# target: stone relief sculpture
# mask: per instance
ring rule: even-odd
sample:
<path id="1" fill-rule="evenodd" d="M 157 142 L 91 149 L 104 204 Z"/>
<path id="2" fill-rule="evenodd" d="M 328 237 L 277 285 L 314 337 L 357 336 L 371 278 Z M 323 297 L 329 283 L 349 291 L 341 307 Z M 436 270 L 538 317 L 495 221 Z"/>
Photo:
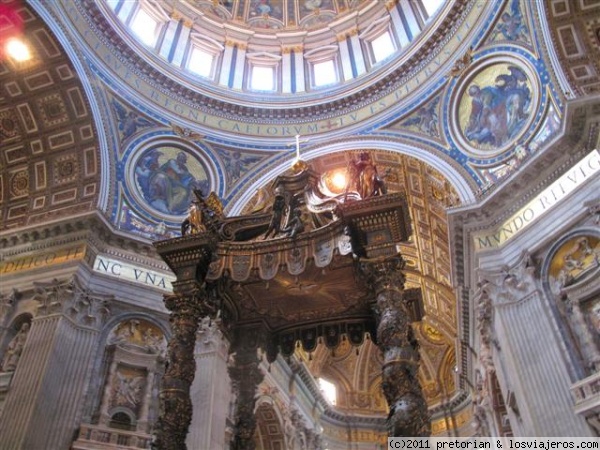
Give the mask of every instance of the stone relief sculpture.
<path id="1" fill-rule="evenodd" d="M 4 355 L 2 362 L 2 372 L 13 372 L 16 368 L 24 347 L 30 327 L 30 324 L 26 322 L 22 324 L 19 331 L 9 343 Z"/>
<path id="2" fill-rule="evenodd" d="M 124 325 L 114 330 L 114 337 L 108 340 L 111 343 L 124 343 L 133 340 L 138 331 L 137 329 L 139 325 L 139 320 L 130 320 Z"/>
<path id="3" fill-rule="evenodd" d="M 549 279 L 552 291 L 555 295 L 559 295 L 562 289 L 567 286 L 574 284 L 590 275 L 592 271 L 600 266 L 600 239 L 592 236 L 581 236 L 568 241 L 558 249 L 552 260 Z"/>
<path id="4" fill-rule="evenodd" d="M 586 285 L 594 282 L 600 272 L 600 238 L 592 235 L 584 235 L 570 238 L 560 246 L 551 257 L 548 273 L 548 283 L 560 313 L 576 338 L 575 344 L 581 353 L 581 360 L 587 370 L 592 373 L 600 369 L 600 302 L 596 300 L 590 300 L 588 296 L 576 293 L 581 289 L 585 289 Z"/>
<path id="5" fill-rule="evenodd" d="M 145 384 L 145 379 L 143 376 L 127 375 L 118 370 L 116 373 L 116 378 L 113 383 L 113 406 L 125 406 L 135 411 L 142 400 L 143 389 Z"/>
<path id="6" fill-rule="evenodd" d="M 473 401 L 473 425 L 475 429 L 474 435 L 480 437 L 491 436 L 489 424 L 487 417 L 487 410 L 489 407 L 489 397 L 488 390 L 486 386 L 487 380 L 482 377 L 481 373 L 478 369 L 476 372 L 476 390 Z"/>
<path id="7" fill-rule="evenodd" d="M 284 413 L 284 424 L 283 424 L 285 439 L 286 448 L 291 449 L 295 448 L 296 434 L 296 429 L 292 419 L 292 414 L 287 409 Z"/>
<path id="8" fill-rule="evenodd" d="M 597 302 L 590 308 L 590 312 L 589 316 L 593 331 L 600 335 L 600 302 Z"/>
<path id="9" fill-rule="evenodd" d="M 477 320 L 477 326 L 480 336 L 479 360 L 486 373 L 494 371 L 494 366 L 491 347 L 492 339 L 492 314 L 493 312 L 491 299 L 489 293 L 490 282 L 483 280 L 478 285 L 478 289 L 475 295 Z"/>
<path id="10" fill-rule="evenodd" d="M 166 353 L 166 340 L 160 331 L 146 322 L 138 319 L 130 319 L 114 328 L 108 338 L 108 344 L 116 345 L 125 348 L 143 353 L 148 353 L 155 354 L 163 357 Z"/>
<path id="11" fill-rule="evenodd" d="M 161 368 L 166 352 L 166 340 L 161 330 L 155 325 L 141 318 L 132 318 L 122 321 L 113 327 L 106 340 L 107 348 L 106 357 L 107 371 L 103 381 L 101 399 L 99 405 L 99 425 L 105 427 L 113 427 L 116 416 L 128 416 L 130 429 L 143 433 L 150 433 L 157 408 L 155 403 L 158 395 L 157 390 L 161 374 Z"/>

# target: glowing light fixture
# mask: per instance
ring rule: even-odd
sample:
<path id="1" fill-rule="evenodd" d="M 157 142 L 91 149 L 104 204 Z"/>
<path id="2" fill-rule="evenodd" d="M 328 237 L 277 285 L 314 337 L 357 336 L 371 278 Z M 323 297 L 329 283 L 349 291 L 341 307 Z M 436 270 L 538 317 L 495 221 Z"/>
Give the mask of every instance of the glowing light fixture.
<path id="1" fill-rule="evenodd" d="M 31 53 L 27 45 L 22 41 L 18 39 L 14 38 L 7 41 L 6 46 L 6 51 L 9 56 L 14 60 L 19 62 L 29 60 L 31 57 Z"/>
<path id="2" fill-rule="evenodd" d="M 340 191 L 344 189 L 346 186 L 347 182 L 345 174 L 342 172 L 336 172 L 335 174 L 334 172 L 332 179 L 332 183 L 335 188 L 335 189 Z"/>
<path id="3" fill-rule="evenodd" d="M 317 380 L 320 388 L 324 396 L 329 403 L 336 406 L 337 397 L 336 392 L 336 388 L 335 384 L 322 378 L 318 378 Z"/>

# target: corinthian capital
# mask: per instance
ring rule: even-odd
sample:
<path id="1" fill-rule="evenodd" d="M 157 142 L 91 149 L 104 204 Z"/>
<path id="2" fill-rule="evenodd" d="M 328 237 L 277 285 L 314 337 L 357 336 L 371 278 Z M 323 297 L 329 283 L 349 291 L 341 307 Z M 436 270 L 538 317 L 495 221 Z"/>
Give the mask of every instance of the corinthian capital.
<path id="1" fill-rule="evenodd" d="M 75 287 L 74 283 L 74 279 L 62 280 L 55 279 L 49 282 L 34 282 L 35 296 L 34 298 L 39 302 L 38 309 L 38 315 L 47 315 L 63 312 L 63 307 L 68 300 L 72 299 Z"/>

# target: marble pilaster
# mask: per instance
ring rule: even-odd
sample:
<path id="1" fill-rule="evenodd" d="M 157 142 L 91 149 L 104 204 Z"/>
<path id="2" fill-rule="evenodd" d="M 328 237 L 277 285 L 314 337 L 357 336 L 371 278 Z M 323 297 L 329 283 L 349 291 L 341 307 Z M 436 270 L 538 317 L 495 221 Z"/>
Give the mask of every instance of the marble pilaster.
<path id="1" fill-rule="evenodd" d="M 570 392 L 571 381 L 554 320 L 542 293 L 539 289 L 534 268 L 526 257 L 515 267 L 511 269 L 506 268 L 494 278 L 487 274 L 493 286 L 491 297 L 493 302 L 496 340 L 495 365 L 505 369 L 497 371 L 498 381 L 505 392 L 511 391 L 514 400 L 508 403 L 512 413 L 522 425 L 523 434 L 539 436 L 591 436 L 591 431 L 584 419 L 573 414 Z M 518 377 L 506 378 L 505 373 L 519 373 Z"/>
<path id="2" fill-rule="evenodd" d="M 195 351 L 196 373 L 190 392 L 193 406 L 192 420 L 186 442 L 188 449 L 193 450 L 199 450 L 211 448 L 224 448 L 225 427 L 226 421 L 222 419 L 227 416 L 231 394 L 229 378 L 227 374 L 227 363 L 229 343 L 219 330 L 218 321 L 212 321 L 207 318 L 202 321 L 198 332 Z"/>
<path id="3" fill-rule="evenodd" d="M 47 283 L 36 283 L 36 298 L 39 302 L 38 315 L 33 318 L 27 340 L 12 379 L 11 386 L 6 399 L 5 411 L 11 411 L 0 420 L 0 440 L 6 448 L 41 448 L 64 449 L 69 448 L 80 418 L 82 402 L 89 379 L 91 359 L 98 339 L 99 329 L 109 315 L 106 299 L 86 291 L 75 280 L 55 281 Z"/>

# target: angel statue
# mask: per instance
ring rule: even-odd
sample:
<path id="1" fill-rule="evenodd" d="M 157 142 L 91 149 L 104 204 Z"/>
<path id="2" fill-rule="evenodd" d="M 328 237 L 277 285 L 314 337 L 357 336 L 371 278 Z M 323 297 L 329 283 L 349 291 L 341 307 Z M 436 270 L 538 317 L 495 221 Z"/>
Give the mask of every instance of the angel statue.
<path id="1" fill-rule="evenodd" d="M 347 170 L 350 180 L 346 188 L 346 195 L 352 186 L 357 191 L 362 199 L 377 195 L 382 195 L 388 193 L 383 179 L 378 174 L 377 168 L 368 152 L 361 152 L 356 160 L 349 161 Z"/>
<path id="2" fill-rule="evenodd" d="M 182 236 L 189 234 L 203 233 L 214 227 L 215 220 L 223 216 L 223 206 L 215 192 L 211 192 L 209 196 L 205 199 L 200 189 L 194 189 L 193 192 L 196 199 L 192 201 L 188 211 L 188 217 L 182 222 L 181 229 Z"/>

